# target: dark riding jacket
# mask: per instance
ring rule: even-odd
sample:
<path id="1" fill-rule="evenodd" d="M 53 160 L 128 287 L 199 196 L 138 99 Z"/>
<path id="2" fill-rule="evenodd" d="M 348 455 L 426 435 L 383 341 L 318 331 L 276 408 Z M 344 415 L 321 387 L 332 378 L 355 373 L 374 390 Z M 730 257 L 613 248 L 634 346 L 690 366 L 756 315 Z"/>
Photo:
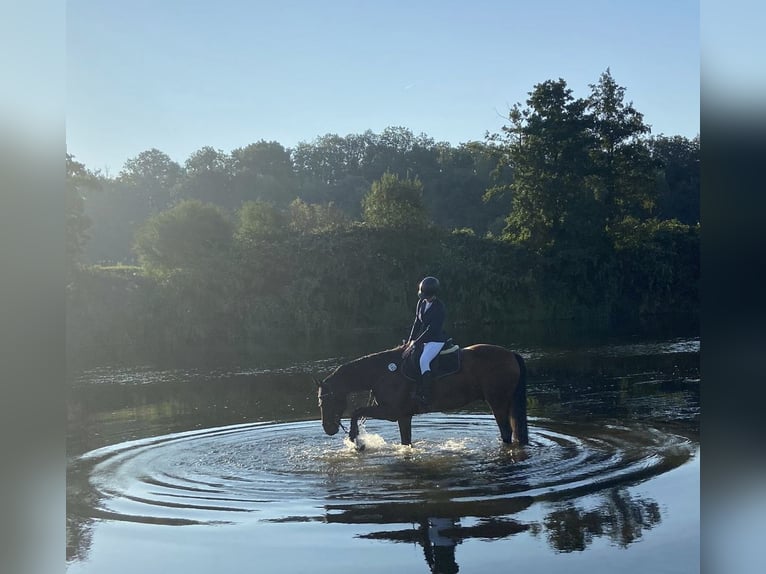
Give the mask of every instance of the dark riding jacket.
<path id="1" fill-rule="evenodd" d="M 416 344 L 430 342 L 446 342 L 448 338 L 444 330 L 444 325 L 446 318 L 446 308 L 440 299 L 435 298 L 427 310 L 425 309 L 427 302 L 426 298 L 419 300 L 416 309 L 416 317 L 409 336 L 408 341 L 415 341 Z"/>

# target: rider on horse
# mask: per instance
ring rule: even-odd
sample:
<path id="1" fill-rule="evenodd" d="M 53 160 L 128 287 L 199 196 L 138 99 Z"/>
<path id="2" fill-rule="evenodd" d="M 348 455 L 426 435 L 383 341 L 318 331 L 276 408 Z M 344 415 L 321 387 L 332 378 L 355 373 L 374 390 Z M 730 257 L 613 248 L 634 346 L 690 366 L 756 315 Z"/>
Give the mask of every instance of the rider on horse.
<path id="1" fill-rule="evenodd" d="M 437 298 L 439 287 L 439 281 L 435 277 L 427 276 L 419 284 L 418 296 L 419 300 L 416 307 L 416 316 L 403 354 L 405 358 L 416 349 L 416 346 L 422 343 L 423 347 L 419 362 L 420 366 L 421 376 L 416 385 L 417 396 L 424 410 L 429 406 L 433 376 L 430 364 L 441 350 L 448 339 L 443 328 L 446 317 L 446 308 L 442 301 Z"/>

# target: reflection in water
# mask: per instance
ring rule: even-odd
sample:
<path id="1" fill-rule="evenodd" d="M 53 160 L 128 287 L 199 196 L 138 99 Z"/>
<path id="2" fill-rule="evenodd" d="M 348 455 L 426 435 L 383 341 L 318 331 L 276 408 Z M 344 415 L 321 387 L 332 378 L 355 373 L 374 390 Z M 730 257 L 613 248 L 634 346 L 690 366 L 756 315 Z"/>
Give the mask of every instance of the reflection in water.
<path id="1" fill-rule="evenodd" d="M 593 537 L 607 536 L 615 545 L 626 547 L 640 538 L 644 529 L 650 529 L 662 521 L 658 503 L 649 499 L 633 498 L 626 490 L 614 488 L 609 490 L 601 495 L 602 501 L 596 508 L 587 510 L 570 502 L 563 504 L 561 508 L 549 514 L 544 522 L 549 544 L 555 549 L 561 552 L 583 551 L 593 541 Z"/>
<path id="2" fill-rule="evenodd" d="M 359 535 L 360 538 L 420 544 L 423 549 L 425 559 L 432 573 L 453 573 L 459 570 L 456 554 L 456 546 L 468 539 L 496 540 L 510 537 L 522 532 L 528 532 L 535 536 L 544 536 L 551 548 L 558 552 L 584 551 L 596 537 L 607 537 L 613 544 L 624 548 L 640 539 L 644 530 L 650 529 L 661 522 L 660 505 L 654 500 L 632 496 L 625 488 L 612 488 L 593 497 L 587 497 L 587 501 L 597 500 L 595 507 L 586 508 L 585 503 L 579 503 L 582 499 L 557 503 L 554 510 L 546 515 L 542 523 L 533 522 L 525 523 L 506 516 L 476 518 L 475 514 L 470 518 L 476 522 L 471 525 L 462 525 L 460 516 L 418 518 L 412 521 L 417 526 L 400 530 L 385 530 Z M 347 513 L 343 518 L 356 522 L 360 520 Z M 370 520 L 370 510 L 365 509 L 365 520 Z M 335 516 L 333 521 L 338 521 L 339 517 Z"/>
<path id="3" fill-rule="evenodd" d="M 459 523 L 458 519 L 442 518 L 431 518 L 421 527 L 428 532 L 423 544 L 425 557 L 432 573 L 451 574 L 458 572 L 459 568 L 455 559 L 455 548 L 458 541 L 452 537 L 451 532 Z"/>

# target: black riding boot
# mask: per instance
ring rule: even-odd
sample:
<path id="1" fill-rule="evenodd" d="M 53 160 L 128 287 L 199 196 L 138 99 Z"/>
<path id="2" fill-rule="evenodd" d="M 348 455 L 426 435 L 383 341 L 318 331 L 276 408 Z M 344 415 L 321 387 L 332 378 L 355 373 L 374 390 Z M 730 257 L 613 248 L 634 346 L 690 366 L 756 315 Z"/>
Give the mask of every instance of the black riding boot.
<path id="1" fill-rule="evenodd" d="M 431 398 L 431 390 L 433 378 L 433 373 L 429 370 L 422 374 L 417 386 L 418 398 L 419 401 L 424 410 L 430 406 Z"/>

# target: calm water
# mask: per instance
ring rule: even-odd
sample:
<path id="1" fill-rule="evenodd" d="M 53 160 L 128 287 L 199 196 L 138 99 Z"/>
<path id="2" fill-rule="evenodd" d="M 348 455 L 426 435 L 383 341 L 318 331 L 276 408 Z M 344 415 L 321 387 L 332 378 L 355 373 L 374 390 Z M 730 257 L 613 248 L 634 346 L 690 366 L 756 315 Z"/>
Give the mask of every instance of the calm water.
<path id="1" fill-rule="evenodd" d="M 299 358 L 275 356 L 256 365 L 212 369 L 100 368 L 74 375 L 69 400 L 67 527 L 68 573 L 175 572 L 328 572 L 362 565 L 367 572 L 487 572 L 520 568 L 533 572 L 699 572 L 699 340 L 692 329 L 654 329 L 587 334 L 563 329 L 524 338 L 501 332 L 474 334 L 469 340 L 503 344 L 525 355 L 529 369 L 530 446 L 512 449 L 501 444 L 495 423 L 481 403 L 454 413 L 435 413 L 414 418 L 412 448 L 399 446 L 396 423 L 368 420 L 364 428 L 365 452 L 358 452 L 341 434 L 329 438 L 322 433 L 311 375 L 321 376 L 353 357 L 392 346 L 391 341 L 374 335 L 316 345 Z"/>

